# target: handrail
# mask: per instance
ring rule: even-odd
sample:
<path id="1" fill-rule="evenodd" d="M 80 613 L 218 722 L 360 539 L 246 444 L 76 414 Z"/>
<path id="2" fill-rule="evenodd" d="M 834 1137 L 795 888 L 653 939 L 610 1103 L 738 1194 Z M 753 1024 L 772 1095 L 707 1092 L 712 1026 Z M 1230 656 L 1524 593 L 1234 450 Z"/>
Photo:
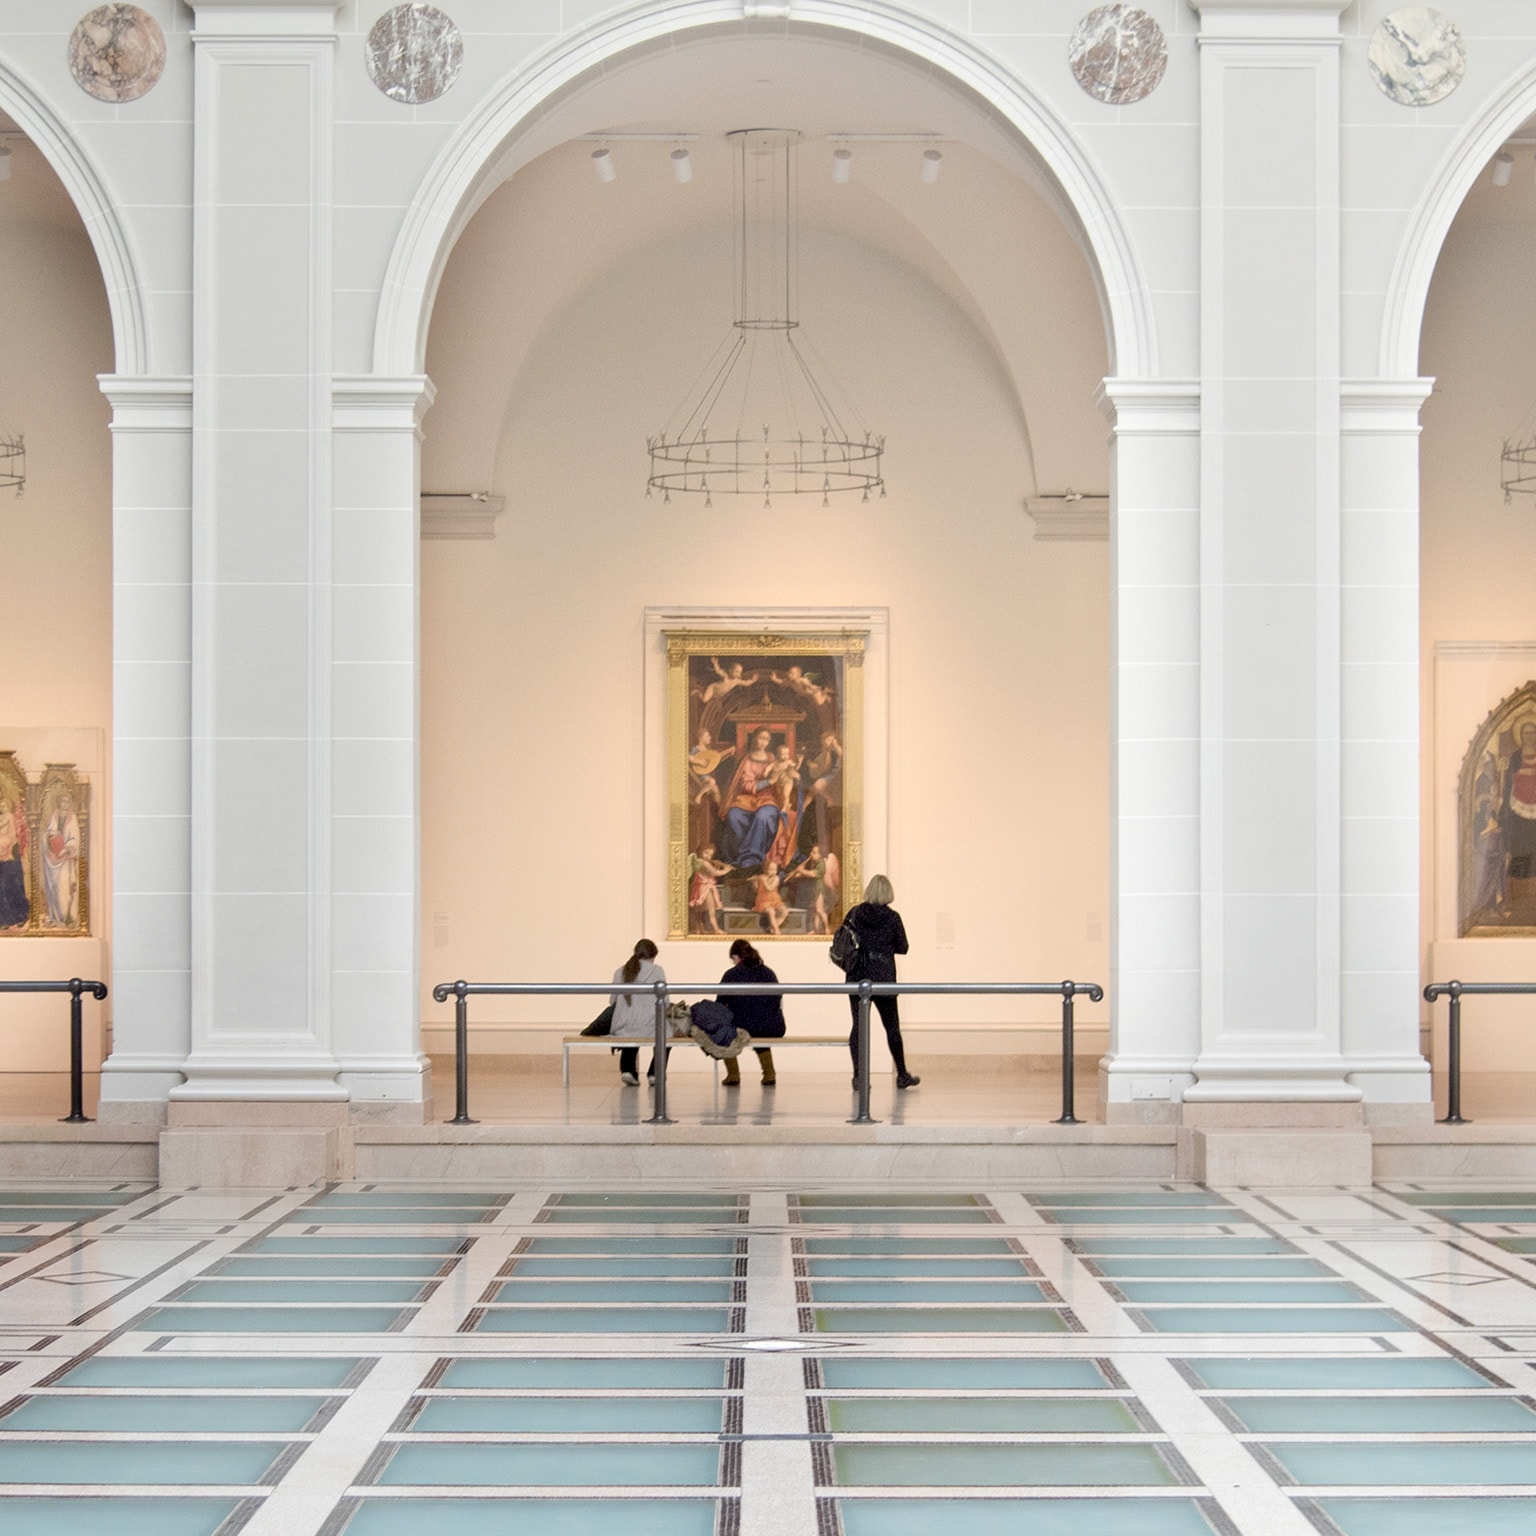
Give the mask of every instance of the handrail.
<path id="1" fill-rule="evenodd" d="M 82 995 L 87 992 L 98 1001 L 108 997 L 108 987 L 102 982 L 73 978 L 68 981 L 0 981 L 0 994 L 32 994 L 69 993 L 71 997 L 71 1064 L 70 1068 L 71 1108 L 69 1115 L 61 1118 L 61 1123 L 89 1123 L 90 1118 L 83 1114 L 83 1028 Z"/>
<path id="2" fill-rule="evenodd" d="M 1431 983 L 1425 987 L 1423 995 L 1430 1004 L 1442 996 L 1450 998 L 1449 1011 L 1448 1113 L 1439 1123 L 1450 1124 L 1470 1123 L 1461 1113 L 1461 997 L 1465 995 L 1536 995 L 1536 983 L 1510 983 L 1464 982 L 1453 980 L 1445 983 Z"/>
<path id="3" fill-rule="evenodd" d="M 1105 996 L 1101 984 L 1065 981 L 1054 983 L 891 983 L 866 981 L 835 983 L 688 983 L 661 981 L 646 983 L 477 983 L 460 980 L 435 985 L 431 996 L 440 1003 L 455 999 L 456 1114 L 447 1124 L 477 1124 L 468 1114 L 468 998 L 475 995 L 526 996 L 653 996 L 655 1003 L 653 1114 L 645 1124 L 674 1124 L 666 1113 L 667 1005 L 673 996 L 798 995 L 844 995 L 858 999 L 856 1081 L 858 1110 L 848 1124 L 877 1124 L 870 1114 L 870 1015 L 874 996 L 926 995 L 1054 995 L 1062 998 L 1062 1113 L 1053 1124 L 1080 1124 L 1075 1114 L 1075 999 L 1079 994 L 1097 1002 Z"/>

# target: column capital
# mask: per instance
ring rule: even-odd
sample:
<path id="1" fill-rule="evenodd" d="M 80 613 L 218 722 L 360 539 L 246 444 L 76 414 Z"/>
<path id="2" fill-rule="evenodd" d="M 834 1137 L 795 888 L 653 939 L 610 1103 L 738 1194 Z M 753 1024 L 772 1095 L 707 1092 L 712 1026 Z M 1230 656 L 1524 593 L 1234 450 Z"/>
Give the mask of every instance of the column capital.
<path id="1" fill-rule="evenodd" d="M 1252 43 L 1341 42 L 1339 15 L 1354 0 L 1187 0 L 1200 17 L 1199 42 L 1215 41 Z"/>
<path id="2" fill-rule="evenodd" d="M 431 379 L 423 374 L 390 375 L 366 374 L 362 375 L 335 375 L 332 382 L 333 420 L 335 429 L 341 431 L 391 431 L 417 429 L 435 399 L 436 389 Z"/>
<path id="3" fill-rule="evenodd" d="M 192 425 L 192 382 L 189 376 L 163 376 L 102 374 L 97 376 L 100 389 L 113 407 L 112 431 L 141 431 L 190 432 Z"/>
<path id="4" fill-rule="evenodd" d="M 1112 377 L 1102 380 L 1094 400 L 1117 435 L 1162 433 L 1198 434 L 1201 426 L 1201 386 L 1198 380 L 1186 379 L 1151 380 Z"/>
<path id="5" fill-rule="evenodd" d="M 1417 435 L 1420 430 L 1420 410 L 1434 388 L 1434 379 L 1425 377 L 1347 380 L 1340 382 L 1340 432 L 1351 435 L 1404 434 Z"/>

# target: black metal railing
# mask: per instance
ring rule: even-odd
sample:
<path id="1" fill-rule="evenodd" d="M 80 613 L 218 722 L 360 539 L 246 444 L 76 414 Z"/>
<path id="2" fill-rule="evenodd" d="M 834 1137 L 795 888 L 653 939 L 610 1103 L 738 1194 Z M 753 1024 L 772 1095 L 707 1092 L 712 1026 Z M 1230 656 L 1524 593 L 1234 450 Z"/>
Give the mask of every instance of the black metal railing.
<path id="1" fill-rule="evenodd" d="M 70 1073 L 71 1106 L 69 1115 L 62 1117 L 62 1123 L 89 1123 L 89 1118 L 83 1114 L 83 1022 L 82 997 L 87 993 L 98 1000 L 104 1000 L 109 993 L 105 983 L 74 978 L 67 981 L 0 981 L 0 994 L 33 994 L 68 993 L 71 998 L 70 1043 L 71 1056 Z"/>
<path id="2" fill-rule="evenodd" d="M 468 998 L 479 995 L 520 996 L 651 996 L 654 1000 L 654 1076 L 653 1112 L 645 1124 L 676 1124 L 667 1114 L 667 1005 L 673 997 L 755 995 L 844 995 L 857 999 L 856 1112 L 848 1124 L 876 1124 L 870 1113 L 870 1018 L 872 999 L 881 996 L 932 995 L 1060 996 L 1062 1003 L 1061 1069 L 1062 1075 L 1061 1114 L 1053 1124 L 1082 1124 L 1075 1114 L 1075 998 L 1082 996 L 1096 1002 L 1105 996 L 1100 984 L 1066 981 L 1051 983 L 877 983 L 868 981 L 836 983 L 700 984 L 659 981 L 652 983 L 477 983 L 462 980 L 435 985 L 432 996 L 438 1003 L 455 1000 L 456 1114 L 447 1124 L 477 1124 L 468 1114 Z"/>
<path id="3" fill-rule="evenodd" d="M 1432 1003 L 1442 996 L 1449 997 L 1448 1104 L 1448 1114 L 1438 1123 L 1463 1124 L 1470 1122 L 1461 1114 L 1461 997 L 1468 995 L 1536 995 L 1536 983 L 1482 983 L 1453 981 L 1442 983 L 1432 983 L 1424 988 L 1424 998 Z"/>

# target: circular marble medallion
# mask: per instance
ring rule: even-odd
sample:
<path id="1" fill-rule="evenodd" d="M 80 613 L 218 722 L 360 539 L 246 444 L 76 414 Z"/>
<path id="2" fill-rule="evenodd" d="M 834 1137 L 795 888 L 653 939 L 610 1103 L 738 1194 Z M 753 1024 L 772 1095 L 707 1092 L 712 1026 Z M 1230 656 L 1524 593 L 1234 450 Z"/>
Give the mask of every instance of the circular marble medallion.
<path id="1" fill-rule="evenodd" d="M 1375 83 L 1383 93 L 1398 104 L 1424 107 L 1444 99 L 1460 84 L 1466 69 L 1466 51 L 1458 28 L 1448 17 L 1430 7 L 1416 6 L 1395 11 L 1383 19 L 1374 30 L 1368 50 L 1368 64 Z"/>
<path id="2" fill-rule="evenodd" d="M 68 42 L 68 65 L 77 84 L 95 99 L 111 103 L 133 102 L 146 94 L 159 81 L 167 58 L 164 35 L 156 20 L 133 4 L 115 3 L 99 6 L 80 19 Z"/>
<path id="3" fill-rule="evenodd" d="M 1079 85 L 1092 97 L 1107 104 L 1121 105 L 1139 102 L 1152 92 L 1162 80 L 1167 66 L 1167 46 L 1163 30 L 1152 16 L 1137 7 L 1117 3 L 1099 6 L 1083 17 L 1074 31 L 1069 46 L 1069 64 Z"/>
<path id="4" fill-rule="evenodd" d="M 367 68 L 374 85 L 390 99 L 407 104 L 423 104 L 440 98 L 456 82 L 463 64 L 463 37 L 454 22 L 441 11 L 425 3 L 399 4 L 382 15 L 369 32 L 366 47 Z"/>

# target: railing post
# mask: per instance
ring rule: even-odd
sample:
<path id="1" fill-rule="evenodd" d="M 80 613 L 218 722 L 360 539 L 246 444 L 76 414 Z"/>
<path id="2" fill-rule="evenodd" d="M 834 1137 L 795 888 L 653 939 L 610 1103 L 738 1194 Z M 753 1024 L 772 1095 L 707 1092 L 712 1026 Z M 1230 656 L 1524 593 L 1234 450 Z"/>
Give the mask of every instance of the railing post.
<path id="1" fill-rule="evenodd" d="M 675 1124 L 667 1115 L 667 1026 L 666 1013 L 669 988 L 664 980 L 653 983 L 654 994 L 653 1113 L 646 1123 L 655 1124 Z"/>
<path id="2" fill-rule="evenodd" d="M 82 993 L 86 985 L 80 978 L 72 978 L 69 984 L 71 1000 L 70 1047 L 70 1112 L 60 1123 L 87 1123 L 88 1119 L 83 1112 L 83 1014 Z"/>
<path id="3" fill-rule="evenodd" d="M 855 1083 L 857 1095 L 856 1115 L 847 1123 L 854 1124 L 876 1123 L 870 1113 L 871 1074 L 870 1018 L 872 994 L 872 983 L 867 979 L 860 982 L 857 1002 Z"/>
<path id="4" fill-rule="evenodd" d="M 1452 1124 L 1468 1123 L 1461 1112 L 1461 982 L 1452 980 L 1445 990 L 1449 998 L 1448 1110 L 1448 1114 L 1441 1123 Z"/>
<path id="5" fill-rule="evenodd" d="M 1072 980 L 1062 982 L 1062 1030 L 1061 1053 L 1062 1086 L 1061 1093 L 1062 1112 L 1054 1124 L 1082 1124 L 1075 1115 L 1075 1042 L 1074 1038 L 1076 985 Z"/>
<path id="6" fill-rule="evenodd" d="M 455 998 L 456 1088 L 456 1114 L 448 1123 L 456 1125 L 468 1125 L 476 1123 L 468 1114 L 468 984 L 461 980 L 454 984 L 452 991 Z"/>

